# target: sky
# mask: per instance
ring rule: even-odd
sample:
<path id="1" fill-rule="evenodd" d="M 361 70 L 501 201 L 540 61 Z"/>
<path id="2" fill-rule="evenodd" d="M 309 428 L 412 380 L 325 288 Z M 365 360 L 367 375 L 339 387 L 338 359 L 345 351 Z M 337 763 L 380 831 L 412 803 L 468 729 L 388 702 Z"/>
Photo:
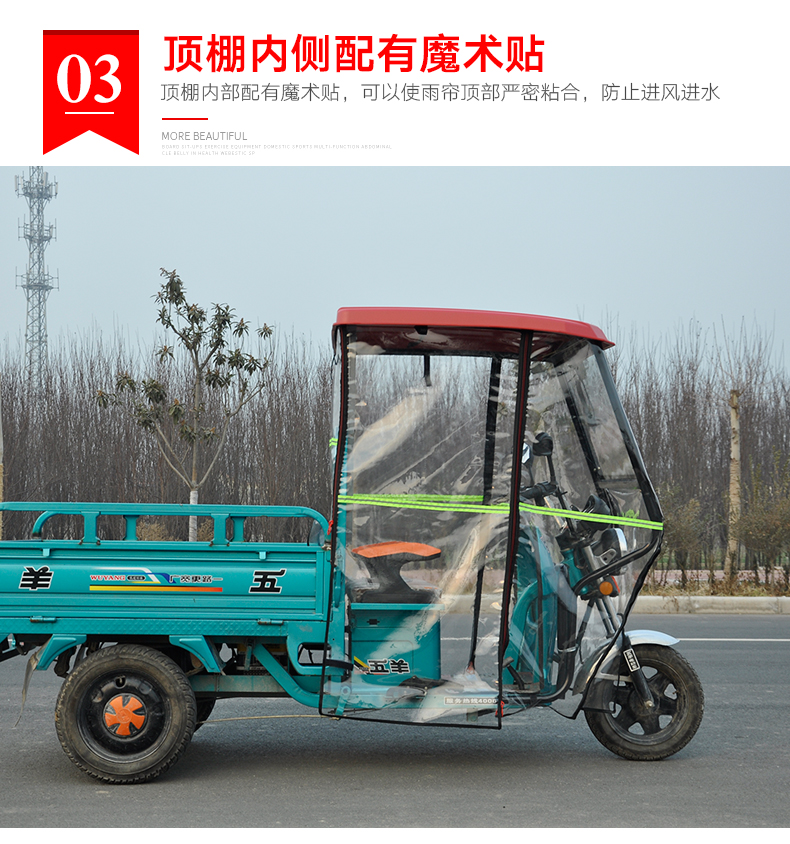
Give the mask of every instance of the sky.
<path id="1" fill-rule="evenodd" d="M 638 337 L 664 338 L 695 320 L 706 331 L 718 326 L 734 332 L 743 320 L 773 334 L 775 353 L 790 349 L 789 241 L 790 171 L 786 168 L 742 167 L 360 167 L 46 167 L 59 186 L 58 196 L 47 205 L 45 221 L 57 223 L 57 238 L 47 249 L 47 264 L 61 286 L 48 297 L 49 341 L 98 328 L 107 336 L 119 330 L 146 341 L 154 335 L 159 268 L 179 271 L 191 300 L 202 304 L 227 303 L 251 323 L 274 325 L 277 333 L 303 335 L 326 349 L 338 307 L 386 305 L 490 309 L 576 318 L 599 324 L 622 346 Z M 24 334 L 26 299 L 14 280 L 27 264 L 27 245 L 18 238 L 18 223 L 29 214 L 26 201 L 14 194 L 14 174 L 27 174 L 27 167 L 0 167 L 0 343 L 20 344 Z"/>

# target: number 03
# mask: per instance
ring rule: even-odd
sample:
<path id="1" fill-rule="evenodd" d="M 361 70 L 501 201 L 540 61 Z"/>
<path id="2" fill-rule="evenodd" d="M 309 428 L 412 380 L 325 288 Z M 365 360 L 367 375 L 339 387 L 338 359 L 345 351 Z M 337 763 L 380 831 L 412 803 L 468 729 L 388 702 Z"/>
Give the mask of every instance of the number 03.
<path id="1" fill-rule="evenodd" d="M 57 83 L 58 89 L 64 99 L 71 103 L 79 103 L 88 95 L 91 85 L 91 72 L 87 62 L 82 56 L 71 54 L 63 59 L 58 69 L 57 76 Z M 118 97 L 121 91 L 121 81 L 113 74 L 118 70 L 119 60 L 115 55 L 106 54 L 97 59 L 95 67 L 106 61 L 110 68 L 107 73 L 100 77 L 100 80 L 105 81 L 110 85 L 112 92 L 111 96 L 107 97 L 99 94 L 93 95 L 96 101 L 102 103 L 110 103 Z M 76 98 L 71 98 L 68 86 L 68 73 L 71 60 L 76 60 L 79 68 L 79 92 Z"/>

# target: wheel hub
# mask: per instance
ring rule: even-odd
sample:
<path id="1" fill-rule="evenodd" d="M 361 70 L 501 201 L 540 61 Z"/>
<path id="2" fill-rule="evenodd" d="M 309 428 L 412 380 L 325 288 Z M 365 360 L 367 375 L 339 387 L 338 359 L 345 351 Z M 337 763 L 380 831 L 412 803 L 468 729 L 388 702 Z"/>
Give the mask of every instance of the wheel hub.
<path id="1" fill-rule="evenodd" d="M 118 695 L 106 703 L 103 714 L 105 726 L 116 736 L 123 737 L 131 737 L 137 734 L 144 726 L 147 719 L 147 711 L 144 703 L 138 698 L 133 695 Z"/>
<path id="2" fill-rule="evenodd" d="M 166 707 L 161 692 L 145 678 L 130 672 L 122 675 L 112 675 L 101 678 L 89 694 L 89 702 L 81 717 L 82 731 L 85 740 L 96 752 L 126 754 L 143 752 L 156 743 L 165 728 L 167 720 Z"/>
<path id="3" fill-rule="evenodd" d="M 637 720 L 641 720 L 645 718 L 656 714 L 656 707 L 654 701 L 646 702 L 636 690 L 632 690 L 628 699 L 628 707 Z"/>

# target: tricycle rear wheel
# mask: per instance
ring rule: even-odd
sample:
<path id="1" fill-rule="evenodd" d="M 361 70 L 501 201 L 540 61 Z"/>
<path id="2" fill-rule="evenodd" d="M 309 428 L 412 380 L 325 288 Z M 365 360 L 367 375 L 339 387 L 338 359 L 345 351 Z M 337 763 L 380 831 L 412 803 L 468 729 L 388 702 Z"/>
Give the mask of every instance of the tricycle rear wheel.
<path id="1" fill-rule="evenodd" d="M 601 744 L 616 754 L 629 760 L 650 761 L 667 758 L 682 749 L 695 735 L 702 719 L 704 707 L 704 694 L 697 674 L 684 657 L 670 647 L 642 644 L 634 647 L 656 704 L 651 709 L 646 706 L 632 682 L 610 683 L 603 693 L 603 704 L 607 707 L 606 711 L 585 711 L 586 720 L 593 734 Z M 628 671 L 623 659 L 620 671 L 621 676 L 627 676 Z"/>
<path id="2" fill-rule="evenodd" d="M 156 650 L 138 645 L 118 645 L 97 651 L 76 667 L 62 687 L 55 711 L 56 730 L 64 750 L 76 765 L 92 776 L 109 783 L 138 783 L 154 779 L 172 765 L 183 752 L 191 739 L 196 723 L 196 703 L 194 693 L 183 671 L 168 657 Z"/>

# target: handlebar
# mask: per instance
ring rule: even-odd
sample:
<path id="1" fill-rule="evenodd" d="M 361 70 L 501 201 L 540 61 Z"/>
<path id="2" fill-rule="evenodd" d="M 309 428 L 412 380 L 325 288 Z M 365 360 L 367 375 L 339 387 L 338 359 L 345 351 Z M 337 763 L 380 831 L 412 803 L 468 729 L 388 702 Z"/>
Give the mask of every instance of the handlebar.
<path id="1" fill-rule="evenodd" d="M 557 494 L 558 490 L 557 483 L 550 482 L 542 482 L 521 491 L 521 498 L 524 500 L 533 500 L 545 498 L 547 496 Z"/>

